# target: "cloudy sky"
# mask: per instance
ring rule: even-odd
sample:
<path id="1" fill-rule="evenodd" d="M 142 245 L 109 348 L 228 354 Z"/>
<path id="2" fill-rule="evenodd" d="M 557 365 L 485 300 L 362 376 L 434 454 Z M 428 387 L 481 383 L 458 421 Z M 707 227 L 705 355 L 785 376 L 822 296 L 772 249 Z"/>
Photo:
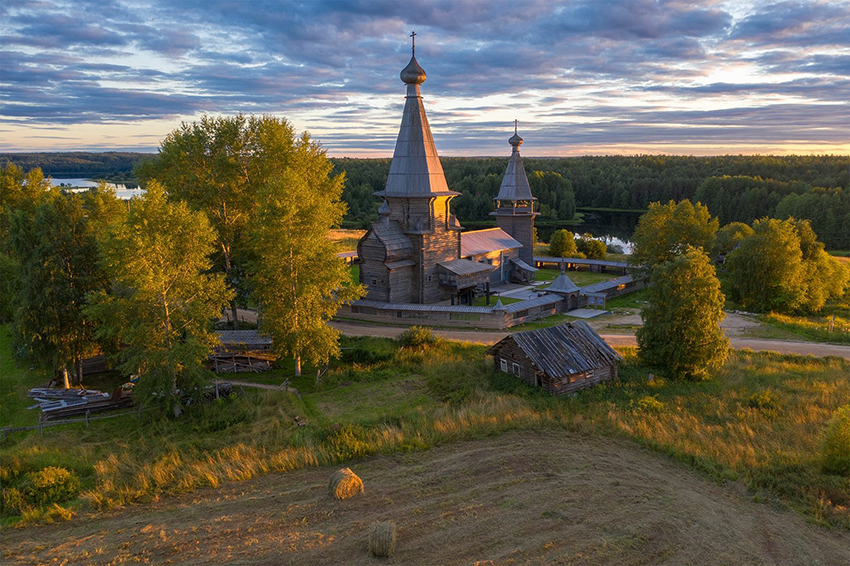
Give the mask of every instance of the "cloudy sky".
<path id="1" fill-rule="evenodd" d="M 437 145 L 441 155 L 504 155 L 514 119 L 519 119 L 525 155 L 679 153 L 699 155 L 737 153 L 850 153 L 850 1 L 835 0 L 794 2 L 637 0 L 430 0 L 308 0 L 303 2 L 260 0 L 1 0 L 0 13 L 0 151 L 121 150 L 155 151 L 162 137 L 181 123 L 205 114 L 268 113 L 288 118 L 300 130 L 307 130 L 335 156 L 391 156 L 403 104 L 404 89 L 398 75 L 410 57 L 409 31 L 417 30 L 417 58 L 429 76 L 422 90 Z"/>

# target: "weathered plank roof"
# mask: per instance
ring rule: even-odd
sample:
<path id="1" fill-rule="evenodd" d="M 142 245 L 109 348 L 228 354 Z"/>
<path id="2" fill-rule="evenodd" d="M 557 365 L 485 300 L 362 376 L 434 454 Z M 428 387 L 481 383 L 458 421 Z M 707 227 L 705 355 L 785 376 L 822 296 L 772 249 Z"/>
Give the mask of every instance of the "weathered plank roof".
<path id="1" fill-rule="evenodd" d="M 351 303 L 353 306 L 373 308 L 387 310 L 422 312 L 459 313 L 491 314 L 493 307 L 456 306 L 403 303 L 386 303 L 364 299 L 359 299 Z"/>
<path id="2" fill-rule="evenodd" d="M 408 256 L 412 253 L 412 243 L 409 237 L 404 234 L 397 222 L 391 221 L 387 218 L 372 223 L 372 230 L 376 237 L 382 242 L 386 249 L 388 258 L 398 259 Z"/>
<path id="3" fill-rule="evenodd" d="M 222 331 L 216 331 L 222 346 L 247 344 L 255 345 L 259 344 L 270 345 L 272 342 L 271 338 L 267 337 L 261 335 L 258 330 L 226 330 Z"/>
<path id="4" fill-rule="evenodd" d="M 553 378 L 559 378 L 614 364 L 623 358 L 615 351 L 582 320 L 569 323 L 542 329 L 515 333 L 505 338 L 490 348 L 487 353 L 494 353 L 505 341 L 514 340 L 537 368 Z"/>
<path id="5" fill-rule="evenodd" d="M 509 261 L 521 270 L 533 273 L 538 271 L 538 268 L 531 266 L 522 260 L 518 258 L 513 258 Z"/>
<path id="6" fill-rule="evenodd" d="M 390 269 L 397 269 L 405 267 L 417 265 L 414 261 L 409 259 L 404 259 L 402 260 L 389 262 L 385 262 L 385 266 Z"/>
<path id="7" fill-rule="evenodd" d="M 461 232 L 461 250 L 460 254 L 463 259 L 472 256 L 496 251 L 520 248 L 523 245 L 500 228 L 491 228 L 489 229 Z"/>
<path id="8" fill-rule="evenodd" d="M 631 275 L 626 275 L 624 276 L 586 286 L 580 288 L 581 294 L 598 293 L 613 289 L 623 284 L 627 284 L 635 281 Z"/>
<path id="9" fill-rule="evenodd" d="M 579 258 L 566 258 L 550 256 L 534 256 L 534 262 L 553 263 L 570 263 L 578 265 L 598 265 L 608 267 L 614 267 L 627 268 L 628 264 L 624 262 Z"/>
<path id="10" fill-rule="evenodd" d="M 565 273 L 561 273 L 553 282 L 550 286 L 545 289 L 547 292 L 568 294 L 578 292 L 579 288 Z"/>
<path id="11" fill-rule="evenodd" d="M 496 269 L 495 267 L 489 264 L 477 262 L 465 259 L 458 259 L 454 260 L 437 262 L 438 266 L 458 276 L 464 276 L 479 273 L 488 273 Z"/>
<path id="12" fill-rule="evenodd" d="M 504 311 L 511 313 L 518 312 L 529 308 L 547 306 L 563 301 L 562 297 L 552 294 L 554 295 L 545 295 L 530 299 L 506 305 Z"/>

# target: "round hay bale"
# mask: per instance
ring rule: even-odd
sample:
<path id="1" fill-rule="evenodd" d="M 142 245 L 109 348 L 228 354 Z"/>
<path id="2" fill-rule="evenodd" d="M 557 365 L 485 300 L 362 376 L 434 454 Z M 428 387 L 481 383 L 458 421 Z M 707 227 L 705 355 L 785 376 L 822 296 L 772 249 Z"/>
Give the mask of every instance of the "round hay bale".
<path id="1" fill-rule="evenodd" d="M 329 484 L 329 489 L 332 496 L 339 500 L 344 500 L 364 492 L 364 487 L 361 479 L 348 468 L 344 468 L 337 471 L 331 476 Z"/>
<path id="2" fill-rule="evenodd" d="M 387 521 L 385 522 L 376 522 L 371 526 L 369 534 L 369 550 L 372 555 L 378 557 L 390 557 L 394 553 L 396 542 L 396 523 Z"/>

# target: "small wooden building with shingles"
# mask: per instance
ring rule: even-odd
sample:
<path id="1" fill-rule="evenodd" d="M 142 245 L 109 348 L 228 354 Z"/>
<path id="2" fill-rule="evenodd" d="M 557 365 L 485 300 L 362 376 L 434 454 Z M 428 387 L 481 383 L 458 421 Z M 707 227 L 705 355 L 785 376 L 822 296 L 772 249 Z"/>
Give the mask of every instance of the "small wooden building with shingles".
<path id="1" fill-rule="evenodd" d="M 600 382 L 615 379 L 618 374 L 618 362 L 623 358 L 582 320 L 552 327 L 511 334 L 488 349 L 487 353 L 493 356 L 496 371 L 510 373 L 519 377 L 531 385 L 541 387 L 553 395 L 567 394 L 596 385 Z"/>

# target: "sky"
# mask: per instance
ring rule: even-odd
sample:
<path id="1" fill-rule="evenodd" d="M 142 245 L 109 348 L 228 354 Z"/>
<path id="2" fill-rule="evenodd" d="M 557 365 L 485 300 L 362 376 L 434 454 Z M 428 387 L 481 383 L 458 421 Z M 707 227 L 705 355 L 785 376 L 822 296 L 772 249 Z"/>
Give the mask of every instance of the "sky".
<path id="1" fill-rule="evenodd" d="M 154 151 L 168 132 L 205 114 L 270 114 L 289 119 L 298 131 L 307 131 L 334 156 L 392 156 L 406 93 L 398 75 L 410 58 L 410 31 L 416 30 L 416 58 L 429 76 L 421 90 L 439 153 L 444 156 L 508 155 L 514 120 L 518 120 L 525 156 L 567 156 L 594 154 L 850 154 L 850 0 L 792 2 L 639 0 L 327 0 L 287 1 L 251 0 L 1 0 L 0 5 L 0 151 Z"/>

